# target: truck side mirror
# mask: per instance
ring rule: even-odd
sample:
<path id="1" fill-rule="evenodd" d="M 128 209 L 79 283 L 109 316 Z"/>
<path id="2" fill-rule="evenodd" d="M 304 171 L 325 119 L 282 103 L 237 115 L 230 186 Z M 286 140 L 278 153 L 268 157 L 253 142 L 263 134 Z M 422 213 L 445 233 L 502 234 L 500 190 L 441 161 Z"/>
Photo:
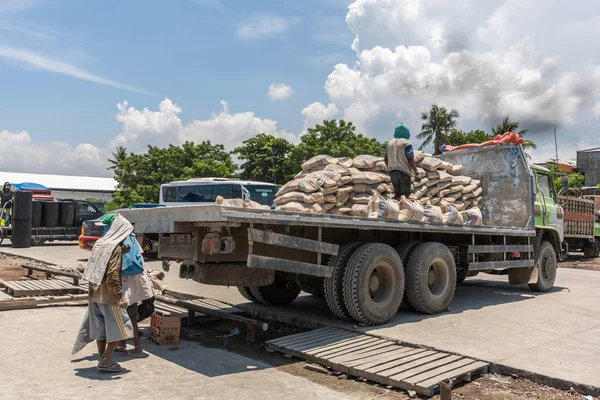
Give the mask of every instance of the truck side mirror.
<path id="1" fill-rule="evenodd" d="M 568 192 L 569 189 L 568 176 L 566 176 L 562 178 L 562 182 L 563 192 Z"/>

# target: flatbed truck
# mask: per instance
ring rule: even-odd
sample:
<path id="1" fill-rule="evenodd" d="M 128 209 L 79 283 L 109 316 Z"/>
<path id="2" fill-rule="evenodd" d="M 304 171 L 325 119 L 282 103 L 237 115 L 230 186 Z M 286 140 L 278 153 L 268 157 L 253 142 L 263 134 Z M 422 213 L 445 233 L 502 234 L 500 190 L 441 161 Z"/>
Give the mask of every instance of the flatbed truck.
<path id="1" fill-rule="evenodd" d="M 467 277 L 483 272 L 507 275 L 510 284 L 528 284 L 532 291 L 546 292 L 552 289 L 556 278 L 557 260 L 563 253 L 563 213 L 553 187 L 551 173 L 547 169 L 529 165 L 522 147 L 515 145 L 499 145 L 448 152 L 439 157 L 446 161 L 463 165 L 465 175 L 481 180 L 484 198 L 481 206 L 484 226 L 452 225 L 357 217 L 232 208 L 217 206 L 189 206 L 147 209 L 131 209 L 119 211 L 134 225 L 136 234 L 159 243 L 159 257 L 167 270 L 172 261 L 180 262 L 179 277 L 213 285 L 237 286 L 241 294 L 250 301 L 277 306 L 293 302 L 301 291 L 323 296 L 331 312 L 338 317 L 370 325 L 384 324 L 395 315 L 403 301 L 420 313 L 436 314 L 447 310 L 453 298 L 456 286 Z"/>

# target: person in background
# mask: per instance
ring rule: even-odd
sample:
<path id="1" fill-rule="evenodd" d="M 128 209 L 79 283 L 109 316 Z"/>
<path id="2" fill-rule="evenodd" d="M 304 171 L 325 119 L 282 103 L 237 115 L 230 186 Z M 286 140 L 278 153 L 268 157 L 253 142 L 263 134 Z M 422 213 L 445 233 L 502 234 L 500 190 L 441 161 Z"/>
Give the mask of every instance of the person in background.
<path id="1" fill-rule="evenodd" d="M 133 336 L 133 330 L 131 322 L 126 310 L 128 304 L 127 300 L 123 295 L 122 269 L 123 265 L 123 254 L 129 252 L 130 248 L 124 245 L 124 241 L 133 233 L 133 226 L 122 216 L 115 214 L 109 214 L 101 221 L 110 227 L 104 236 L 97 241 L 94 246 L 82 278 L 89 282 L 89 304 L 71 354 L 77 353 L 90 342 L 96 340 L 99 354 L 98 370 L 113 373 L 125 371 L 122 367 L 112 359 L 113 352 L 119 343 Z"/>
<path id="2" fill-rule="evenodd" d="M 417 173 L 417 167 L 414 158 L 414 153 L 412 145 L 409 140 L 410 138 L 410 132 L 408 128 L 403 122 L 396 126 L 394 134 L 394 139 L 389 142 L 385 150 L 384 159 L 385 163 L 390 175 L 394 190 L 394 200 L 400 201 L 403 196 L 408 197 L 411 193 L 411 185 L 412 179 Z"/>
<path id="3" fill-rule="evenodd" d="M 147 304 L 154 296 L 152 289 L 152 285 L 145 269 L 142 253 L 142 249 L 133 233 L 124 241 L 124 245 L 128 247 L 130 251 L 123 255 L 123 295 L 128 304 L 127 311 L 133 326 L 133 335 L 134 349 L 128 351 L 124 340 L 117 346 L 116 350 L 123 352 L 132 357 L 141 358 L 148 356 L 144 352 L 141 345 L 138 328 L 138 322 L 148 317 L 148 314 L 141 318 L 138 308 L 138 303 Z"/>

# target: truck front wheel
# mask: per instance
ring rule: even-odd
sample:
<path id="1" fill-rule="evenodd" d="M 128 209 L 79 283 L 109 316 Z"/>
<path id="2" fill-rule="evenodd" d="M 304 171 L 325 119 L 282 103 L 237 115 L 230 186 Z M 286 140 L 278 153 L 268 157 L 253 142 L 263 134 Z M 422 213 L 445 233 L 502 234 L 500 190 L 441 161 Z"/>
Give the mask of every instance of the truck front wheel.
<path id="1" fill-rule="evenodd" d="M 252 293 L 250 287 L 238 286 L 237 288 L 239 292 L 246 300 L 256 303 L 258 302 L 257 300 Z"/>
<path id="2" fill-rule="evenodd" d="M 554 248 L 550 242 L 544 241 L 541 245 L 538 260 L 536 266 L 538 270 L 537 282 L 533 284 L 529 284 L 530 290 L 537 292 L 546 292 L 551 290 L 554 284 L 556 276 L 557 264 L 556 254 Z"/>
<path id="3" fill-rule="evenodd" d="M 450 250 L 443 243 L 429 242 L 420 245 L 415 249 L 410 258 L 406 270 L 407 284 L 406 284 L 408 299 L 412 307 L 417 311 L 427 314 L 435 314 L 440 313 L 447 309 L 453 298 L 457 279 L 454 258 Z"/>
<path id="4" fill-rule="evenodd" d="M 274 283 L 264 286 L 250 288 L 251 293 L 257 302 L 267 305 L 274 305 L 276 306 L 289 304 L 297 298 L 300 292 L 300 288 L 295 282 L 285 281 L 275 281 Z"/>
<path id="5" fill-rule="evenodd" d="M 345 305 L 350 315 L 358 322 L 373 325 L 383 324 L 388 321 L 396 314 L 402 301 L 404 290 L 404 271 L 400 257 L 395 249 L 385 244 L 377 243 L 369 243 L 361 246 L 353 253 L 345 270 L 343 291 Z"/>

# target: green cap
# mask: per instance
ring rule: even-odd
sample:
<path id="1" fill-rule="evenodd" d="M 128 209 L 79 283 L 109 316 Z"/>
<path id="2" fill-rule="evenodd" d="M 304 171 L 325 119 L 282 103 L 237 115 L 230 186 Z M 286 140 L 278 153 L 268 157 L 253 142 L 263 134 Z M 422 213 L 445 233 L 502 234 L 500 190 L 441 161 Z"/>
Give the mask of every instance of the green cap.
<path id="1" fill-rule="evenodd" d="M 111 214 L 106 214 L 102 220 L 102 223 L 110 226 L 114 221 L 116 217 L 116 214 L 114 213 L 109 213 Z"/>

